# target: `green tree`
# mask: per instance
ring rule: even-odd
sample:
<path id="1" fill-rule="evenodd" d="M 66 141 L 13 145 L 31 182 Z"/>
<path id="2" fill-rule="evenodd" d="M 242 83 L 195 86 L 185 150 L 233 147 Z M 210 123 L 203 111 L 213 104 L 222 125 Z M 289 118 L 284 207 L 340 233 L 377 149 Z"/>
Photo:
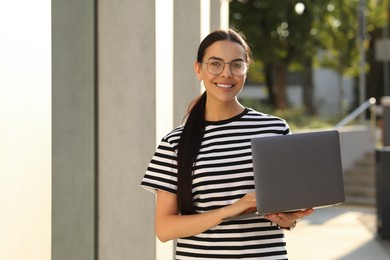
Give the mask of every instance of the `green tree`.
<path id="1" fill-rule="evenodd" d="M 340 115 L 342 104 L 343 94 L 342 76 L 346 74 L 356 76 L 359 72 L 359 55 L 358 34 L 359 30 L 358 15 L 359 0 L 236 0 L 231 2 L 231 11 L 230 16 L 231 24 L 244 32 L 249 42 L 253 45 L 254 57 L 257 64 L 261 63 L 260 69 L 252 70 L 249 79 L 264 78 L 265 83 L 269 91 L 270 103 L 282 109 L 287 107 L 286 87 L 287 71 L 290 66 L 299 67 L 303 72 L 303 98 L 306 108 L 313 112 L 312 95 L 312 76 L 313 58 L 318 57 L 314 60 L 320 65 L 334 69 L 339 74 L 339 99 Z M 364 44 L 370 50 L 368 58 L 369 64 L 368 68 L 378 66 L 373 57 L 373 41 L 380 36 L 381 29 L 386 21 L 388 7 L 387 0 L 366 0 L 365 14 L 367 22 L 367 36 Z M 299 13 L 294 9 L 298 6 L 304 6 L 303 12 Z M 368 75 L 376 72 L 372 69 Z M 263 77 L 257 75 L 263 73 Z"/>
<path id="2" fill-rule="evenodd" d="M 293 1 L 289 0 L 241 0 L 231 2 L 231 24 L 235 27 L 244 32 L 248 40 L 253 46 L 253 53 L 256 60 L 262 62 L 265 83 L 269 91 L 270 103 L 275 105 L 280 109 L 285 109 L 288 105 L 286 93 L 287 75 L 289 65 L 296 63 L 301 64 L 302 68 L 306 68 L 311 70 L 312 58 L 315 54 L 318 43 L 318 38 L 314 29 L 313 31 L 313 24 L 317 18 L 325 9 L 324 1 L 320 0 Z M 306 80 L 306 89 L 311 88 L 311 74 L 310 72 L 304 77 Z M 312 102 L 309 96 L 305 102 Z"/>
<path id="3" fill-rule="evenodd" d="M 359 28 L 357 17 L 358 12 L 359 0 L 351 0 L 347 1 L 341 0 L 332 0 L 328 2 L 327 8 L 328 12 L 324 13 L 321 23 L 317 24 L 319 37 L 323 51 L 321 53 L 319 62 L 323 66 L 334 69 L 337 73 L 338 77 L 338 90 L 339 94 L 336 98 L 338 99 L 338 108 L 340 116 L 343 114 L 342 107 L 342 103 L 344 96 L 343 75 L 348 72 L 353 74 L 358 67 L 359 57 L 359 51 L 357 43 Z"/>
<path id="4" fill-rule="evenodd" d="M 343 75 L 357 76 L 360 71 L 359 61 L 360 61 L 359 51 L 361 38 L 363 35 L 363 48 L 367 51 L 369 46 L 373 46 L 374 42 L 378 35 L 378 31 L 382 28 L 386 20 L 387 0 L 366 0 L 366 4 L 364 14 L 366 22 L 365 24 L 366 32 L 361 31 L 362 20 L 359 21 L 358 11 L 360 0 L 351 0 L 347 1 L 341 0 L 330 0 L 327 7 L 329 12 L 325 13 L 322 22 L 317 25 L 319 29 L 319 38 L 322 44 L 323 54 L 320 60 L 320 65 L 328 67 L 336 70 L 338 74 L 338 84 L 339 94 L 338 99 L 340 116 L 344 114 L 342 102 L 344 95 L 343 90 L 344 88 L 342 79 Z M 367 65 L 367 68 L 373 67 L 375 61 L 370 54 Z M 371 73 L 375 72 L 371 70 Z"/>

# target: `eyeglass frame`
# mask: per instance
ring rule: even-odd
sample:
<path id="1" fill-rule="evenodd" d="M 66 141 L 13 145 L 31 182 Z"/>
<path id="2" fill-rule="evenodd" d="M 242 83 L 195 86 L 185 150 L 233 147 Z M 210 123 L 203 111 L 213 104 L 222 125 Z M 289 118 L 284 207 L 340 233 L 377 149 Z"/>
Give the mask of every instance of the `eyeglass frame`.
<path id="1" fill-rule="evenodd" d="M 220 75 L 225 69 L 225 65 L 228 64 L 230 65 L 235 62 L 239 62 L 243 63 L 246 67 L 246 71 L 245 73 L 241 75 L 237 75 L 232 71 L 231 66 L 229 66 L 230 72 L 234 75 L 238 77 L 242 77 L 246 75 L 248 71 L 249 67 L 249 65 L 244 61 L 240 59 L 238 60 L 234 60 L 230 62 L 224 62 L 223 60 L 216 58 L 210 58 L 213 60 L 219 61 L 223 63 L 223 67 L 220 73 L 216 74 L 210 72 L 208 66 L 208 64 L 211 62 L 206 62 L 202 61 L 199 63 L 204 64 L 206 64 L 208 73 L 212 74 L 213 75 Z"/>

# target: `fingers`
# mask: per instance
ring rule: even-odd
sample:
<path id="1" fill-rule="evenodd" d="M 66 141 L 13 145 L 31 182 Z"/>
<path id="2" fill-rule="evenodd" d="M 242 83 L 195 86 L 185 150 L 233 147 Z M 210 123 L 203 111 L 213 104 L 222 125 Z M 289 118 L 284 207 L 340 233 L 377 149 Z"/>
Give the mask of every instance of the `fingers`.
<path id="1" fill-rule="evenodd" d="M 256 210 L 256 199 L 255 194 L 254 192 L 250 192 L 234 203 L 225 207 L 226 217 L 234 217 L 239 215 L 257 211 Z"/>
<path id="2" fill-rule="evenodd" d="M 314 209 L 310 208 L 311 209 L 307 209 L 302 211 L 299 211 L 295 214 L 299 216 L 299 218 L 302 218 L 311 214 L 314 213 Z"/>
<path id="3" fill-rule="evenodd" d="M 244 203 L 245 203 L 246 210 L 250 210 L 254 208 L 256 209 L 256 200 L 255 193 L 249 193 L 247 194 L 239 200 Z"/>
<path id="4" fill-rule="evenodd" d="M 263 217 L 265 218 L 271 221 L 271 222 L 278 223 L 284 221 L 286 221 L 280 216 L 278 216 L 280 215 L 276 213 L 274 214 L 268 214 Z"/>
<path id="5" fill-rule="evenodd" d="M 287 212 L 277 213 L 281 218 L 286 219 L 290 219 L 292 218 L 299 219 L 309 215 L 313 213 L 315 211 L 312 209 L 305 209 L 307 210 L 303 210 L 292 212 Z"/>
<path id="6" fill-rule="evenodd" d="M 249 192 L 251 193 L 247 193 L 244 197 L 248 198 L 255 201 L 256 199 L 255 192 Z"/>
<path id="7" fill-rule="evenodd" d="M 276 223 L 280 223 L 293 222 L 298 220 L 313 213 L 314 211 L 312 208 L 304 210 L 293 212 L 285 212 L 270 214 L 266 215 L 265 218 L 271 221 Z"/>
<path id="8" fill-rule="evenodd" d="M 242 213 L 243 214 L 245 214 L 255 212 L 257 211 L 257 208 L 256 207 L 252 207 L 250 208 L 249 208 Z"/>

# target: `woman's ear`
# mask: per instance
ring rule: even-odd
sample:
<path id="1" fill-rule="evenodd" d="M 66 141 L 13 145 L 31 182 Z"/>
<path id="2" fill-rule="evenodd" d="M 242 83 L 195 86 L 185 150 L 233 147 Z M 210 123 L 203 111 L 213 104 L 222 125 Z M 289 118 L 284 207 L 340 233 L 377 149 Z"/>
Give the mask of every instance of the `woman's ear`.
<path id="1" fill-rule="evenodd" d="M 196 76 L 198 79 L 199 80 L 201 81 L 202 79 L 202 74 L 201 67 L 202 69 L 202 64 L 197 61 L 195 61 L 194 64 L 194 69 Z"/>

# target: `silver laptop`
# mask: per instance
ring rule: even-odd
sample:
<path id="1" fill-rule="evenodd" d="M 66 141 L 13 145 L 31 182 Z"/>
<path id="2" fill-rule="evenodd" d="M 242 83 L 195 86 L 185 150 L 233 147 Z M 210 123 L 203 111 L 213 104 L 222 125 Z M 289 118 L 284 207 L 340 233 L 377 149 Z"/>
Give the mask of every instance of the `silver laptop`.
<path id="1" fill-rule="evenodd" d="M 339 135 L 338 131 L 334 130 L 325 131 L 293 134 L 294 135 L 263 137 L 255 138 L 251 140 L 255 185 L 257 209 L 255 213 L 242 215 L 234 218 L 240 218 L 253 217 L 254 214 L 261 215 L 278 212 L 283 212 L 296 211 L 309 208 L 314 208 L 330 206 L 343 203 L 345 199 Z"/>

